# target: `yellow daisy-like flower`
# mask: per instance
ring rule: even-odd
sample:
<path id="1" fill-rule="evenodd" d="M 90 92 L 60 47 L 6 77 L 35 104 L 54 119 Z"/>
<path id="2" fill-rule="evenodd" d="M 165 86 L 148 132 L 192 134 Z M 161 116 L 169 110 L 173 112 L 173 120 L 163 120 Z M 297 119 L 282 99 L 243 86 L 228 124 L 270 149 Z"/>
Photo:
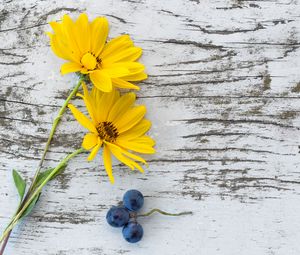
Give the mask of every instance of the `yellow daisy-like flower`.
<path id="1" fill-rule="evenodd" d="M 119 92 L 114 89 L 109 93 L 104 93 L 94 88 L 89 92 L 85 84 L 81 83 L 85 94 L 77 94 L 83 99 L 89 115 L 89 117 L 86 116 L 70 103 L 68 106 L 79 123 L 84 127 L 90 131 L 85 136 L 83 140 L 82 147 L 91 151 L 88 160 L 93 160 L 100 148 L 103 147 L 103 159 L 105 168 L 111 182 L 115 182 L 112 173 L 112 166 L 111 153 L 120 161 L 133 170 L 137 169 L 143 172 L 143 168 L 136 162 L 146 163 L 145 159 L 128 151 L 146 154 L 151 154 L 155 153 L 154 147 L 155 141 L 144 134 L 151 128 L 151 122 L 143 118 L 147 110 L 144 105 L 136 106 L 134 105 L 136 98 L 135 93 L 128 93 L 121 96 Z"/>
<path id="2" fill-rule="evenodd" d="M 145 80 L 147 76 L 144 65 L 136 61 L 142 55 L 142 49 L 134 46 L 133 42 L 128 35 L 122 35 L 113 39 L 107 43 L 106 42 L 109 30 L 108 20 L 104 17 L 98 17 L 90 23 L 86 14 L 81 14 L 75 22 L 68 15 L 64 15 L 61 22 L 49 22 L 54 33 L 48 33 L 52 50 L 57 56 L 68 61 L 61 68 L 61 73 L 65 74 L 73 72 L 80 72 L 83 74 L 88 74 L 91 81 L 98 89 L 104 92 L 110 92 L 114 86 L 119 88 L 134 89 L 139 90 L 139 87 L 130 82 Z"/>

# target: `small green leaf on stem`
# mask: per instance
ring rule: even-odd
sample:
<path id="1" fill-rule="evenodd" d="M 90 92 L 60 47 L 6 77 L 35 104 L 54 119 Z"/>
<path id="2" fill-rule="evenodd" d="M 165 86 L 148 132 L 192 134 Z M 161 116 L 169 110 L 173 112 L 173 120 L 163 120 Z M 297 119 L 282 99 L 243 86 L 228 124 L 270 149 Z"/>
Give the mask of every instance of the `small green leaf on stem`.
<path id="1" fill-rule="evenodd" d="M 37 176 L 36 182 L 34 186 L 34 189 L 39 187 L 47 178 L 53 171 L 57 171 L 56 172 L 49 181 L 53 179 L 59 174 L 66 168 L 67 164 L 63 164 L 59 169 L 52 168 L 48 169 L 43 172 L 39 173 L 38 178 Z M 31 212 L 38 201 L 39 198 L 41 193 L 39 193 L 32 201 L 22 215 L 21 218 L 26 217 Z"/>
<path id="2" fill-rule="evenodd" d="M 18 191 L 20 198 L 20 200 L 21 202 L 24 196 L 26 187 L 26 183 L 21 176 L 16 170 L 13 170 L 13 177 L 15 185 Z"/>
<path id="3" fill-rule="evenodd" d="M 40 172 L 37 178 L 36 183 L 34 186 L 35 189 L 37 187 L 40 186 L 40 184 L 42 184 L 45 179 L 50 175 L 55 168 L 50 168 L 42 172 Z M 50 180 L 54 179 L 57 175 L 61 174 L 64 169 L 66 168 L 67 164 L 62 165 L 59 169 L 60 170 L 56 170 L 57 172 Z"/>
<path id="4" fill-rule="evenodd" d="M 20 219 L 24 217 L 25 217 L 31 213 L 29 212 L 31 212 L 38 201 L 41 193 L 39 193 L 32 201 L 26 209 L 22 215 Z"/>

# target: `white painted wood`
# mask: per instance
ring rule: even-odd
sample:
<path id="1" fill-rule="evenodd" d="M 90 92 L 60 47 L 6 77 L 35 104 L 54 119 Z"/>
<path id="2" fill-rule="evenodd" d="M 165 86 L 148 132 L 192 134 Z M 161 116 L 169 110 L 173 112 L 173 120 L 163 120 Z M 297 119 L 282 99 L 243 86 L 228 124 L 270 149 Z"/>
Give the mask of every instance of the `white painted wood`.
<path id="1" fill-rule="evenodd" d="M 4 228 L 17 205 L 18 196 L 12 182 L 11 171 L 15 167 L 29 180 L 33 175 L 54 117 L 68 92 L 76 80 L 75 76 L 60 76 L 59 69 L 62 61 L 53 55 L 44 32 L 50 30 L 47 22 L 58 19 L 66 12 L 75 17 L 84 10 L 91 18 L 106 14 L 111 24 L 111 37 L 124 33 L 129 33 L 144 50 L 142 61 L 147 67 L 149 79 L 141 84 L 138 101 L 148 106 L 148 118 L 153 121 L 152 135 L 157 141 L 157 154 L 149 157 L 150 167 L 145 174 L 131 172 L 123 166 L 115 164 L 114 169 L 117 184 L 110 186 L 100 158 L 88 164 L 83 155 L 72 161 L 64 174 L 47 186 L 35 211 L 14 230 L 6 251 L 7 255 L 131 254 L 193 255 L 198 254 L 244 255 L 263 254 L 298 255 L 300 251 L 299 241 L 300 179 L 299 147 L 300 111 L 300 2 L 296 0 L 253 1 L 235 0 L 177 0 L 170 1 L 148 0 L 47 1 L 23 0 L 0 0 L 0 119 L 1 123 L 0 172 L 0 230 Z M 119 229 L 112 229 L 106 224 L 105 217 L 108 208 L 119 201 L 128 188 L 137 188 L 146 195 L 145 212 L 155 207 L 172 212 L 192 210 L 195 215 L 174 218 L 157 215 L 141 220 L 145 234 L 143 241 L 134 245 L 124 242 Z M 53 166 L 67 153 L 80 146 L 83 131 L 68 112 L 55 138 L 44 167 Z"/>

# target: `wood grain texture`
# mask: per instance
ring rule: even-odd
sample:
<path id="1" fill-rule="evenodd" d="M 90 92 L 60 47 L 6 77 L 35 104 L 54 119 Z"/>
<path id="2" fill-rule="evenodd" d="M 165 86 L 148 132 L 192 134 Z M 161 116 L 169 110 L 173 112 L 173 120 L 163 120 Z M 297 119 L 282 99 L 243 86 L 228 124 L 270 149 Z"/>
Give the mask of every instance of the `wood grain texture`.
<path id="1" fill-rule="evenodd" d="M 299 239 L 300 219 L 300 147 L 300 0 L 178 0 L 174 1 L 144 0 L 50 1 L 38 0 L 0 0 L 0 137 L 0 229 L 4 228 L 17 205 L 17 192 L 12 183 L 11 170 L 16 167 L 29 181 L 33 175 L 53 120 L 61 104 L 76 80 L 75 76 L 60 76 L 59 68 L 62 62 L 52 54 L 44 32 L 50 30 L 47 22 L 58 19 L 66 12 L 75 17 L 81 12 L 87 12 L 91 18 L 102 15 L 107 16 L 111 24 L 111 38 L 125 32 L 130 34 L 136 43 L 145 50 L 141 61 L 148 67 L 149 79 L 142 83 L 138 98 L 148 109 L 147 117 L 154 123 L 151 134 L 157 141 L 157 154 L 147 158 L 151 166 L 144 175 L 130 171 L 116 162 L 114 169 L 117 184 L 110 186 L 99 155 L 95 162 L 87 163 L 84 154 L 72 161 L 64 173 L 44 190 L 36 210 L 14 230 L 5 254 L 21 255 L 117 254 L 170 255 L 219 254 L 223 255 L 262 254 L 298 255 L 300 251 Z M 157 215 L 141 220 L 145 234 L 143 241 L 132 246 L 123 240 L 119 229 L 112 229 L 105 223 L 105 215 L 110 205 L 117 203 L 128 188 L 137 188 L 147 196 L 144 211 L 157 207 L 172 212 L 192 210 L 195 215 L 174 218 Z M 68 112 L 56 135 L 44 166 L 53 166 L 67 153 L 80 146 L 83 131 Z M 75 104 L 83 106 L 81 100 L 75 100 Z"/>

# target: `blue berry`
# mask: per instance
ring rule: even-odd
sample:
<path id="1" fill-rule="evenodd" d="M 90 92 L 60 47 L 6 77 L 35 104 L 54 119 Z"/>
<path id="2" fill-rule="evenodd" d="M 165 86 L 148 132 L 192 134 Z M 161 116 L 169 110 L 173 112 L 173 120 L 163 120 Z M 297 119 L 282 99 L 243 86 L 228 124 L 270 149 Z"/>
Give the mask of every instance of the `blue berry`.
<path id="1" fill-rule="evenodd" d="M 123 236 L 125 239 L 127 241 L 131 243 L 135 243 L 141 240 L 143 236 L 143 229 L 141 225 L 139 223 L 135 222 L 130 222 L 126 225 L 125 225 L 122 231 Z"/>
<path id="2" fill-rule="evenodd" d="M 124 206 L 129 210 L 132 211 L 137 211 L 143 206 L 144 202 L 144 198 L 141 192 L 137 190 L 129 190 L 124 194 L 123 199 Z"/>
<path id="3" fill-rule="evenodd" d="M 129 219 L 129 212 L 126 208 L 113 206 L 108 212 L 106 216 L 106 219 L 109 225 L 110 225 L 113 227 L 121 227 L 128 223 Z"/>

